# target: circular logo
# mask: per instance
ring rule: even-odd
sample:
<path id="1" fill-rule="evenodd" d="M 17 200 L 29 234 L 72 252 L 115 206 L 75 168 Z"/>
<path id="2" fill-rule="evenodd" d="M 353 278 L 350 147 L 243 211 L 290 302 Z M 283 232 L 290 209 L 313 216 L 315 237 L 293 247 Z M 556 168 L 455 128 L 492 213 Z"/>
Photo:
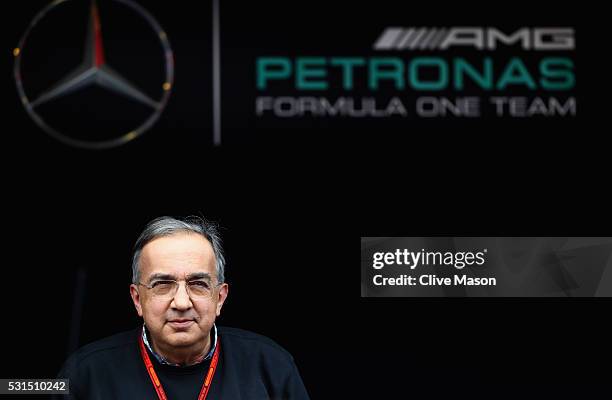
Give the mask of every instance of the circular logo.
<path id="1" fill-rule="evenodd" d="M 101 10 L 96 1 L 55 0 L 38 13 L 30 23 L 14 51 L 14 77 L 18 93 L 27 113 L 40 128 L 59 141 L 72 146 L 89 149 L 106 149 L 124 144 L 143 134 L 155 124 L 166 106 L 173 86 L 174 72 L 173 53 L 166 34 L 149 12 L 131 0 L 107 0 Z M 112 19 L 105 26 L 104 36 L 101 24 Z"/>

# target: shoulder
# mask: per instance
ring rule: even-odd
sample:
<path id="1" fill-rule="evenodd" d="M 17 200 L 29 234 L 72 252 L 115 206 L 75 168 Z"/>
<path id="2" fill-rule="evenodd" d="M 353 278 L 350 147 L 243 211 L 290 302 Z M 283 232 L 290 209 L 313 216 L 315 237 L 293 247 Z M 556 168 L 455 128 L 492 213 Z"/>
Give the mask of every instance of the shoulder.
<path id="1" fill-rule="evenodd" d="M 246 330 L 230 327 L 223 327 L 219 326 L 218 328 L 221 341 L 222 344 L 226 344 L 233 348 L 238 348 L 249 353 L 255 353 L 264 354 L 274 358 L 283 359 L 288 362 L 293 363 L 293 358 L 289 352 L 273 340 L 265 336 Z"/>
<path id="2" fill-rule="evenodd" d="M 122 332 L 90 343 L 80 348 L 76 353 L 81 358 L 87 358 L 98 353 L 116 350 L 121 350 L 126 347 L 130 347 L 137 342 L 139 336 L 142 328 L 138 328 L 133 330 Z"/>
<path id="3" fill-rule="evenodd" d="M 76 369 L 82 369 L 100 362 L 108 362 L 109 359 L 119 360 L 127 356 L 137 349 L 136 344 L 142 328 L 138 328 L 133 330 L 122 332 L 93 342 L 85 345 L 73 353 L 67 360 L 62 369 L 64 373 Z"/>
<path id="4" fill-rule="evenodd" d="M 222 347 L 221 351 L 222 357 L 225 361 L 225 368 L 229 368 L 239 381 L 255 387 L 264 386 L 268 397 L 276 399 L 309 399 L 308 395 L 292 355 L 275 341 L 265 336 L 241 329 L 225 327 L 217 327 Z"/>

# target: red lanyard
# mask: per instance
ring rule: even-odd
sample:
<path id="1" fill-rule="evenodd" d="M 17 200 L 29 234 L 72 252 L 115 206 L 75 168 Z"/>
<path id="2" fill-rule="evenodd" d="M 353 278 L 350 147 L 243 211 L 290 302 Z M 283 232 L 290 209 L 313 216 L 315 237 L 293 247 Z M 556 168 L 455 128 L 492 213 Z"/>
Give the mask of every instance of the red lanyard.
<path id="1" fill-rule="evenodd" d="M 160 400 L 168 400 L 161 383 L 155 373 L 153 365 L 147 352 L 141 335 L 139 339 L 139 345 L 141 354 L 146 368 L 155 389 Z M 218 357 L 220 349 L 220 341 L 217 341 L 216 349 L 215 349 L 209 369 L 200 392 L 197 400 L 202 400 L 206 399 L 216 368 L 218 361 Z"/>

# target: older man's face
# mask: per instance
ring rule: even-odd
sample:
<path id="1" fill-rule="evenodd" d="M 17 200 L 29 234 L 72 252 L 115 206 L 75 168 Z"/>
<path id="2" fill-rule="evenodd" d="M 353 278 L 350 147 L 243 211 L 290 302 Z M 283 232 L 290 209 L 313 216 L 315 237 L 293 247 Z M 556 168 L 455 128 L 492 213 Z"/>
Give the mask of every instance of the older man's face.
<path id="1" fill-rule="evenodd" d="M 131 292 L 138 314 L 143 317 L 147 327 L 155 343 L 166 348 L 187 348 L 202 343 L 210 332 L 216 317 L 220 315 L 221 308 L 227 295 L 227 284 L 217 287 L 217 276 L 213 248 L 207 239 L 200 235 L 188 233 L 181 233 L 156 239 L 148 243 L 142 250 L 140 260 L 140 283 L 149 284 L 161 278 L 181 281 L 174 297 L 165 299 L 154 295 L 153 291 L 142 286 L 132 285 Z M 202 276 L 212 278 L 213 289 L 211 298 L 199 298 L 189 295 L 186 289 L 186 282 Z"/>

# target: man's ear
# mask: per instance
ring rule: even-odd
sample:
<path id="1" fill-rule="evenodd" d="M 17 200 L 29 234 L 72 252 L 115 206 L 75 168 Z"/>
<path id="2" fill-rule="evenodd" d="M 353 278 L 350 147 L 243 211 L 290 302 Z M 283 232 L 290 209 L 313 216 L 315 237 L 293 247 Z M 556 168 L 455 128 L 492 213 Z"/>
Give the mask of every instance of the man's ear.
<path id="1" fill-rule="evenodd" d="M 134 305 L 139 316 L 141 317 L 143 316 L 142 311 L 142 307 L 140 301 L 140 297 L 139 292 L 135 284 L 131 284 L 130 287 L 130 294 L 132 298 Z"/>
<path id="2" fill-rule="evenodd" d="M 220 286 L 218 295 L 217 300 L 216 312 L 216 316 L 219 317 L 221 312 L 221 309 L 227 297 L 229 288 L 227 283 L 225 283 Z"/>

